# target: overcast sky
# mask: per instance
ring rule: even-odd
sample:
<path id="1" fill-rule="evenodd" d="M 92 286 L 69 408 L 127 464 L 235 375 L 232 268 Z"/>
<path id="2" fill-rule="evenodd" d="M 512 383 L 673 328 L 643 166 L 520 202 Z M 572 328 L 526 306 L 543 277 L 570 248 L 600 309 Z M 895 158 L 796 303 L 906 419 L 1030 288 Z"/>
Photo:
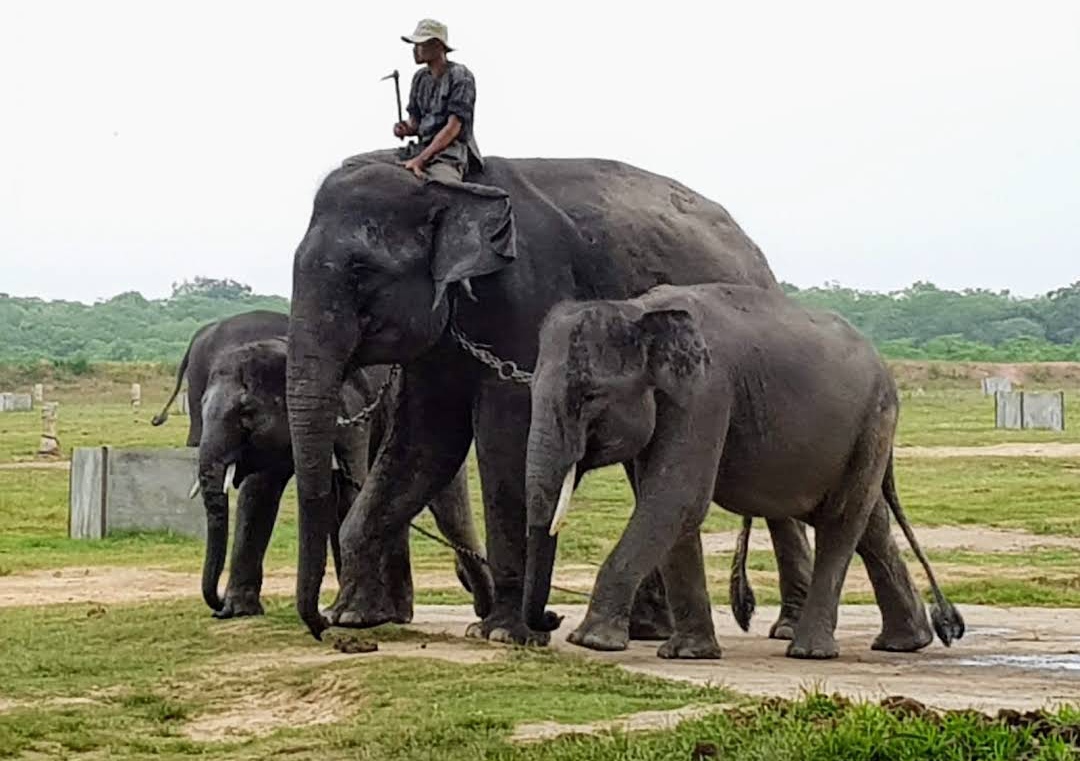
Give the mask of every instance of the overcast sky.
<path id="1" fill-rule="evenodd" d="M 392 83 L 378 80 L 395 67 L 402 72 L 403 99 L 415 65 L 401 36 L 427 15 L 447 22 L 455 59 L 471 67 L 478 87 L 476 136 L 485 156 L 608 156 L 674 177 L 724 205 L 764 251 L 778 277 L 805 287 L 830 281 L 877 290 L 900 288 L 922 279 L 950 288 L 978 286 L 1032 295 L 1080 279 L 1080 1 L 1012 2 L 647 2 L 565 2 L 209 2 L 0 0 L 0 293 L 90 301 L 134 289 L 151 298 L 168 295 L 171 282 L 202 276 L 238 279 L 265 293 L 290 294 L 292 257 L 310 215 L 312 197 L 323 175 L 350 154 L 399 144 L 390 131 L 396 116 Z"/>

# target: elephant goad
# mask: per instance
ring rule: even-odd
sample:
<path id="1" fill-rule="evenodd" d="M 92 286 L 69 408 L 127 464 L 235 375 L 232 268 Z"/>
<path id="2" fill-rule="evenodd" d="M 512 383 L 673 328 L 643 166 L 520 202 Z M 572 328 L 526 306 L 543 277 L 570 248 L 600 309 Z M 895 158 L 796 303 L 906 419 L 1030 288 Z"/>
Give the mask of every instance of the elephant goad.
<path id="1" fill-rule="evenodd" d="M 660 283 L 731 282 L 780 289 L 762 253 L 722 206 L 673 180 L 624 163 L 592 159 L 487 159 L 484 172 L 465 180 L 494 189 L 490 192 L 420 180 L 397 164 L 392 150 L 355 156 L 326 177 L 315 195 L 309 226 L 295 253 L 288 347 L 287 396 L 298 492 L 301 555 L 297 586 L 298 612 L 316 638 L 330 624 L 364 628 L 391 620 L 393 607 L 372 563 L 382 546 L 454 476 L 475 443 L 484 500 L 487 550 L 495 585 L 494 609 L 470 632 L 501 641 L 546 642 L 547 633 L 528 629 L 521 615 L 525 548 L 525 455 L 530 419 L 529 386 L 506 379 L 461 348 L 461 335 L 527 371 L 535 362 L 540 322 L 555 303 L 568 299 L 628 297 Z M 332 529 L 330 451 L 338 392 L 347 369 L 362 365 L 402 364 L 402 393 L 386 440 L 371 468 L 363 493 L 340 529 L 343 570 L 338 598 L 324 617 L 317 604 Z M 656 637 L 670 634 L 670 616 L 654 570 L 639 589 L 631 620 L 631 636 Z M 796 556 L 783 560 L 800 575 L 809 575 L 809 553 L 799 525 L 785 522 Z"/>

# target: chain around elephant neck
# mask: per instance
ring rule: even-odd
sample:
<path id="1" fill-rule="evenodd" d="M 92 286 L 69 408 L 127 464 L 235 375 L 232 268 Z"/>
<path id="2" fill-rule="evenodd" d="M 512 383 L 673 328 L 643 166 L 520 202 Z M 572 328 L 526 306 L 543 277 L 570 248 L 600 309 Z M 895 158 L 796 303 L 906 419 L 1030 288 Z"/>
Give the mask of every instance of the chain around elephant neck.
<path id="1" fill-rule="evenodd" d="M 514 361 L 502 359 L 490 351 L 489 346 L 476 343 L 468 338 L 457 325 L 456 316 L 456 300 L 451 300 L 451 311 L 449 321 L 449 331 L 452 337 L 464 351 L 481 363 L 495 371 L 501 380 L 508 380 L 523 385 L 529 385 L 533 373 L 520 369 Z"/>
<path id="2" fill-rule="evenodd" d="M 337 426 L 350 426 L 362 424 L 368 422 L 378 409 L 386 392 L 393 383 L 400 372 L 400 365 L 392 365 L 386 379 L 376 392 L 375 399 L 355 414 L 347 418 L 337 417 Z"/>

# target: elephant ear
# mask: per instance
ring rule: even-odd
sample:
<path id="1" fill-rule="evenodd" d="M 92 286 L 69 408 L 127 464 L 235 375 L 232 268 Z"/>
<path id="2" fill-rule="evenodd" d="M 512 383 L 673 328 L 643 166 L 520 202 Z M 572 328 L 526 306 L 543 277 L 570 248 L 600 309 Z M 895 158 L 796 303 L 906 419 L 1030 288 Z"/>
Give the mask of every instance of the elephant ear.
<path id="1" fill-rule="evenodd" d="M 471 183 L 464 183 L 429 180 L 430 188 L 439 196 L 432 213 L 434 233 L 431 269 L 435 287 L 433 310 L 439 306 L 450 284 L 497 272 L 516 259 L 516 230 L 509 195 L 499 188 Z"/>
<path id="2" fill-rule="evenodd" d="M 647 370 L 651 383 L 670 397 L 678 401 L 684 400 L 702 376 L 711 359 L 703 336 L 693 317 L 688 311 L 680 309 L 649 311 L 637 320 L 646 337 Z"/>

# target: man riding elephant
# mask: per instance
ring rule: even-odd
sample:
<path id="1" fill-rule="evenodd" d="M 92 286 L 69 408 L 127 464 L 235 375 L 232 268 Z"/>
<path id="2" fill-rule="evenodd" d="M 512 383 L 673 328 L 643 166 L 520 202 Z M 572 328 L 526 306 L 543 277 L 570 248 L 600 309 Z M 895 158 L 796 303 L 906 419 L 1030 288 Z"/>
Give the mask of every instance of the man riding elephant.
<path id="1" fill-rule="evenodd" d="M 461 182 L 469 171 L 483 169 L 483 162 L 474 135 L 474 118 L 476 87 L 472 72 L 464 64 L 447 60 L 447 53 L 453 50 L 448 43 L 448 32 L 445 25 L 432 19 L 424 19 L 419 22 L 413 34 L 401 37 L 404 41 L 412 43 L 415 63 L 427 65 L 417 71 L 412 80 L 407 110 L 410 118 L 394 125 L 395 137 L 417 136 L 419 140 L 403 149 L 404 166 L 418 177 Z"/>

